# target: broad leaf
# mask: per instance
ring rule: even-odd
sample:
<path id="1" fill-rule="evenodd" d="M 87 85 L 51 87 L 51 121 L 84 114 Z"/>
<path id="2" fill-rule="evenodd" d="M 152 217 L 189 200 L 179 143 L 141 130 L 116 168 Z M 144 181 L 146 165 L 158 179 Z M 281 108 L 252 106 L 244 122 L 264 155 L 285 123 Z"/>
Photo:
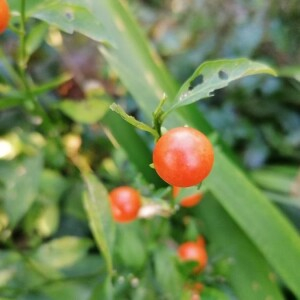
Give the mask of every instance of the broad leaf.
<path id="1" fill-rule="evenodd" d="M 243 78 L 247 76 L 259 74 L 265 74 L 276 75 L 276 72 L 268 66 L 264 64 L 252 61 L 246 58 L 239 58 L 237 59 L 227 59 L 205 62 L 199 66 L 190 78 L 183 84 L 175 98 L 174 103 L 169 112 L 174 109 L 197 101 L 201 99 L 213 96 L 213 92 L 218 89 L 225 87 L 232 81 Z"/>
<path id="2" fill-rule="evenodd" d="M 33 157 L 29 157 L 22 160 L 17 160 L 10 162 L 0 162 L 0 177 L 4 185 L 3 190 L 1 193 L 4 208 L 9 217 L 10 226 L 15 227 L 21 218 L 25 215 L 37 196 L 41 173 L 43 160 L 41 154 Z"/>
<path id="3" fill-rule="evenodd" d="M 100 120 L 104 116 L 108 109 L 110 104 L 106 99 L 88 99 L 80 102 L 72 100 L 65 100 L 60 103 L 58 107 L 63 112 L 69 117 L 76 122 L 88 124 L 92 124 Z"/>
<path id="4" fill-rule="evenodd" d="M 157 282 L 164 294 L 164 298 L 168 299 L 177 300 L 181 299 L 181 293 L 183 290 L 183 284 L 181 275 L 178 270 L 176 263 L 176 259 L 173 252 L 166 248 L 162 248 L 155 252 L 154 262 L 156 278 Z"/>
<path id="5" fill-rule="evenodd" d="M 96 241 L 97 245 L 103 256 L 106 261 L 109 274 L 112 275 L 113 266 L 112 257 L 112 247 L 114 239 L 115 229 L 114 223 L 112 219 L 110 204 L 107 191 L 100 181 L 92 174 L 85 174 L 83 176 L 86 186 L 86 190 L 84 194 L 84 205 L 89 222 L 91 230 Z"/>
<path id="6" fill-rule="evenodd" d="M 84 257 L 89 249 L 92 245 L 92 241 L 88 239 L 69 236 L 64 237 L 55 239 L 47 243 L 45 243 L 38 248 L 32 257 L 34 259 L 38 262 L 43 264 L 52 268 L 61 269 L 71 266 L 83 257 Z"/>
<path id="7" fill-rule="evenodd" d="M 133 223 L 131 224 L 122 224 L 118 227 L 117 246 L 116 252 L 124 265 L 132 270 L 141 270 L 145 263 L 147 259 L 147 254 L 144 241 L 138 229 L 140 225 Z"/>
<path id="8" fill-rule="evenodd" d="M 44 21 L 48 23 L 56 26 L 63 31 L 71 34 L 76 31 L 82 33 L 90 38 L 100 42 L 104 42 L 108 39 L 98 17 L 93 14 L 90 8 L 89 1 L 85 0 L 53 0 L 43 1 L 36 5 L 35 1 L 31 0 L 27 2 L 29 2 L 30 11 L 28 9 L 27 15 Z"/>

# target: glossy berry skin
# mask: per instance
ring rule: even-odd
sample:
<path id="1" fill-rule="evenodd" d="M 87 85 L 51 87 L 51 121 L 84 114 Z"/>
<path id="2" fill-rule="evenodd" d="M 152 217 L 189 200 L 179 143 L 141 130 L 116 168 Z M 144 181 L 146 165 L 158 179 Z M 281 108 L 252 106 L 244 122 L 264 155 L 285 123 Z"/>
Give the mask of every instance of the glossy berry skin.
<path id="1" fill-rule="evenodd" d="M 208 176 L 212 168 L 214 159 L 214 154 L 212 145 L 206 136 L 199 131 L 195 129 L 187 127 L 179 127 L 170 130 L 160 138 L 154 148 L 153 155 L 153 161 L 155 169 L 159 176 L 165 181 L 171 185 L 178 187 L 187 187 L 197 185 Z"/>
<path id="2" fill-rule="evenodd" d="M 137 218 L 138 213 L 141 206 L 141 197 L 138 191 L 130 187 L 126 186 L 122 186 L 112 190 L 109 195 L 110 200 L 112 209 L 112 214 L 115 221 L 120 223 L 132 221 Z"/>
<path id="3" fill-rule="evenodd" d="M 206 249 L 197 242 L 188 242 L 181 244 L 178 248 L 177 253 L 178 251 L 178 255 L 182 261 L 194 261 L 198 263 L 198 264 L 194 270 L 195 272 L 199 272 L 205 268 L 207 264 L 208 258 L 207 254 Z"/>
<path id="4" fill-rule="evenodd" d="M 6 0 L 0 0 L 0 34 L 4 32 L 8 26 L 10 18 L 10 10 Z"/>
<path id="5" fill-rule="evenodd" d="M 192 207 L 198 204 L 203 197 L 203 194 L 199 192 L 199 193 L 194 194 L 183 198 L 180 203 L 181 206 L 186 207 Z M 173 190 L 173 197 L 175 198 L 177 197 L 179 193 L 181 188 L 179 187 L 175 187 L 174 185 Z"/>

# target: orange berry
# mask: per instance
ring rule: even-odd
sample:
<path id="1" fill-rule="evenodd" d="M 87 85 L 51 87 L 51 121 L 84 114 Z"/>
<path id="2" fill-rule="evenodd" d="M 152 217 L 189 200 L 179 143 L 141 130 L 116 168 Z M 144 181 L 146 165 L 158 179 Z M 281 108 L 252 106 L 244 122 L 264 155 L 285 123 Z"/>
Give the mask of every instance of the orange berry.
<path id="1" fill-rule="evenodd" d="M 0 33 L 3 33 L 6 29 L 8 26 L 10 18 L 10 10 L 6 0 L 0 0 Z"/>
<path id="2" fill-rule="evenodd" d="M 212 145 L 208 138 L 201 132 L 195 129 L 187 127 L 179 127 L 170 130 L 159 139 L 154 148 L 153 155 L 153 162 L 156 171 L 161 178 L 172 186 L 183 187 L 187 187 L 197 185 L 208 176 L 212 168 L 214 159 L 214 154 Z"/>
<path id="3" fill-rule="evenodd" d="M 196 242 L 188 242 L 181 244 L 178 249 L 178 254 L 182 261 L 194 261 L 198 263 L 198 264 L 194 270 L 195 272 L 199 272 L 203 270 L 206 267 L 208 259 L 207 253 L 205 248 L 200 245 Z"/>
<path id="4" fill-rule="evenodd" d="M 192 207 L 196 205 L 200 202 L 203 197 L 203 195 L 200 191 L 199 193 L 194 194 L 183 198 L 180 203 L 181 206 L 186 207 Z M 179 193 L 181 188 L 173 186 L 173 197 L 175 198 L 177 197 Z"/>
<path id="5" fill-rule="evenodd" d="M 137 218 L 138 213 L 141 206 L 141 197 L 138 191 L 130 187 L 126 186 L 122 186 L 112 190 L 109 195 L 110 200 L 112 208 L 113 219 L 117 222 L 128 222 L 132 221 Z"/>

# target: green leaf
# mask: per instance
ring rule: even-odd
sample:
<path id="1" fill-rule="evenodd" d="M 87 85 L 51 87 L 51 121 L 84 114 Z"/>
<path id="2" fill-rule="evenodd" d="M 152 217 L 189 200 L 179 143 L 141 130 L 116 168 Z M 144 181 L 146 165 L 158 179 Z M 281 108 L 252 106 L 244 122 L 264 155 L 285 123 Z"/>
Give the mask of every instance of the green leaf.
<path id="1" fill-rule="evenodd" d="M 92 253 L 94 254 L 90 254 L 86 255 L 82 258 L 73 264 L 66 268 L 64 268 L 63 272 L 66 276 L 71 278 L 74 277 L 81 277 L 96 276 L 99 280 L 99 277 L 107 275 L 105 263 L 103 259 L 96 253 Z"/>
<path id="2" fill-rule="evenodd" d="M 257 299 L 265 299 L 270 296 L 274 300 L 283 300 L 275 275 L 263 256 L 239 227 L 230 217 L 217 201 L 209 193 L 199 207 L 197 216 L 206 224 L 207 234 L 210 242 L 208 243 L 209 257 L 212 264 L 213 274 L 217 277 L 221 278 L 230 285 L 234 291 L 238 299 L 248 300 Z"/>
<path id="3" fill-rule="evenodd" d="M 20 159 L 10 162 L 0 162 L 0 174 L 1 180 L 4 184 L 4 188 L 1 194 L 4 209 L 9 217 L 9 223 L 12 228 L 16 226 L 20 219 L 25 215 L 37 196 L 43 161 L 42 155 L 37 155 L 37 156 Z"/>
<path id="4" fill-rule="evenodd" d="M 122 224 L 118 226 L 116 247 L 116 251 L 122 262 L 126 266 L 132 270 L 140 270 L 144 265 L 147 259 L 147 255 L 143 238 L 139 233 L 138 228 L 141 225 L 135 222 L 131 224 Z"/>
<path id="5" fill-rule="evenodd" d="M 190 78 L 183 84 L 175 98 L 173 106 L 166 112 L 168 113 L 172 110 L 182 106 L 190 104 L 204 98 L 213 96 L 213 92 L 218 89 L 225 87 L 232 81 L 243 78 L 247 76 L 259 74 L 268 74 L 276 76 L 276 72 L 271 68 L 264 64 L 252 61 L 246 58 L 239 58 L 237 59 L 225 59 L 205 62 L 199 66 Z"/>
<path id="6" fill-rule="evenodd" d="M 112 246 L 114 241 L 115 227 L 112 217 L 109 199 L 108 194 L 105 188 L 101 182 L 92 174 L 84 174 L 83 176 L 86 186 L 86 190 L 84 194 L 84 205 L 89 222 L 91 230 L 96 241 L 97 245 L 103 256 L 106 262 L 109 274 L 112 275 L 113 268 L 112 255 Z"/>
<path id="7" fill-rule="evenodd" d="M 71 75 L 67 73 L 63 73 L 50 81 L 45 83 L 42 83 L 35 87 L 32 87 L 31 91 L 33 95 L 39 95 L 50 91 L 56 88 L 66 82 L 70 80 L 72 77 Z"/>
<path id="8" fill-rule="evenodd" d="M 298 65 L 299 66 L 295 65 L 297 66 L 287 66 L 280 69 L 278 71 L 279 76 L 286 77 L 294 78 L 296 80 L 300 82 L 300 66 Z"/>
<path id="9" fill-rule="evenodd" d="M 121 148 L 125 150 L 129 160 L 135 165 L 137 169 L 143 176 L 147 181 L 159 186 L 166 185 L 157 174 L 154 169 L 149 167 L 150 163 L 152 163 L 152 152 L 141 136 L 137 133 L 135 129 L 121 118 L 116 117 L 115 113 L 109 110 L 101 122 L 108 127 L 110 131 L 117 141 Z M 119 129 L 122 128 L 122 130 Z M 135 150 L 138 149 L 138 151 Z"/>
<path id="10" fill-rule="evenodd" d="M 161 248 L 156 251 L 154 258 L 155 273 L 155 277 L 159 286 L 163 292 L 164 298 L 168 299 L 177 300 L 181 299 L 181 295 L 183 288 L 183 284 L 181 275 L 177 268 L 176 262 L 176 258 L 173 252 L 166 248 Z"/>
<path id="11" fill-rule="evenodd" d="M 113 298 L 113 287 L 110 278 L 106 278 L 104 282 L 102 282 L 95 287 L 89 300 L 97 300 L 101 299 L 112 300 Z"/>
<path id="12" fill-rule="evenodd" d="M 212 172 L 206 180 L 207 187 L 213 193 L 220 203 L 229 214 L 263 254 L 267 260 L 278 273 L 289 287 L 295 292 L 295 294 L 300 296 L 300 288 L 298 283 L 300 282 L 300 274 L 297 267 L 300 262 L 300 240 L 299 236 L 294 228 L 261 192 L 255 188 L 245 175 L 231 162 L 227 159 L 221 151 L 215 151 L 215 163 Z M 289 248 L 289 256 L 284 252 Z M 230 178 L 230 182 L 223 179 Z"/>
<path id="13" fill-rule="evenodd" d="M 0 97 L 2 98 L 0 102 L 0 110 L 3 110 L 14 107 L 15 106 L 21 105 L 23 103 L 23 99 L 21 97 L 19 98 L 6 96 L 2 97 L 4 96 Z"/>
<path id="14" fill-rule="evenodd" d="M 227 295 L 220 291 L 216 289 L 212 288 L 208 288 L 206 287 L 201 293 L 201 300 L 228 300 L 230 299 Z M 240 298 L 244 300 L 246 298 Z M 258 299 L 260 298 L 255 298 Z"/>
<path id="15" fill-rule="evenodd" d="M 114 103 L 111 106 L 110 104 L 110 109 L 118 114 L 127 122 L 137 128 L 141 130 L 146 131 L 150 133 L 156 138 L 160 137 L 159 136 L 157 132 L 152 128 L 148 125 L 135 119 L 134 117 L 130 116 L 124 111 L 122 107 Z"/>
<path id="16" fill-rule="evenodd" d="M 297 167 L 282 168 L 281 166 L 270 166 L 263 169 L 256 170 L 251 173 L 251 176 L 255 182 L 263 188 L 266 189 L 281 193 L 290 194 L 296 193 L 296 191 L 292 191 L 297 188 L 297 177 L 299 170 Z"/>
<path id="17" fill-rule="evenodd" d="M 47 36 L 48 29 L 48 25 L 42 22 L 43 23 L 39 23 L 32 27 L 26 38 L 26 53 L 29 58 L 41 45 L 44 41 L 46 34 Z"/>
<path id="18" fill-rule="evenodd" d="M 36 261 L 52 268 L 58 269 L 62 269 L 71 266 L 85 256 L 87 252 L 92 245 L 92 243 L 90 239 L 67 236 L 64 236 L 66 237 L 58 238 L 42 245 L 38 248 L 32 257 Z"/>
<path id="19" fill-rule="evenodd" d="M 214 169 L 219 168 L 218 175 L 215 179 L 212 173 L 209 177 L 210 179 L 209 189 L 213 190 L 218 200 L 227 206 L 231 217 L 244 231 L 269 262 L 276 269 L 286 285 L 300 297 L 299 281 L 299 274 L 295 272 L 295 266 L 300 264 L 299 238 L 295 230 L 287 220 L 269 202 L 267 198 L 260 192 L 232 162 L 230 156 L 223 155 L 216 159 Z M 175 99 L 177 88 L 161 61 L 150 49 L 143 34 L 128 8 L 123 2 L 119 1 L 102 0 L 93 2 L 93 10 L 101 19 L 115 47 L 108 49 L 104 47 L 99 48 L 111 66 L 117 73 L 124 84 L 133 96 L 142 112 L 149 121 L 152 115 L 164 92 L 171 99 Z M 214 131 L 202 114 L 198 111 L 197 106 L 192 104 L 192 107 L 183 107 L 170 115 L 166 121 L 168 128 L 179 126 L 187 124 L 207 133 Z M 276 246 L 285 244 L 280 241 L 281 237 L 288 245 L 286 249 L 292 248 L 292 258 L 286 262 L 285 250 L 279 253 Z M 263 242 L 261 237 L 267 237 L 268 242 L 270 241 L 277 228 L 279 228 L 279 237 L 270 243 Z M 231 194 L 218 191 L 220 182 Z M 245 214 L 251 216 L 251 220 L 241 220 Z M 251 203 L 245 207 L 243 199 L 249 193 L 246 201 Z M 243 179 L 240 183 L 235 173 L 241 174 Z M 229 171 L 226 166 L 224 174 L 219 170 L 224 169 L 223 165 L 230 165 Z M 256 242 L 256 233 L 260 234 L 260 242 Z M 289 273 L 291 261 L 295 262 Z M 265 71 L 274 74 L 268 67 Z M 257 204 L 260 210 L 257 215 Z M 266 218 L 268 226 L 264 226 Z M 265 206 L 269 207 L 264 211 Z M 274 210 L 276 215 L 274 219 Z"/>
<path id="20" fill-rule="evenodd" d="M 75 31 L 82 33 L 90 38 L 100 42 L 104 42 L 108 39 L 104 30 L 104 29 L 96 15 L 93 14 L 90 8 L 89 1 L 85 0 L 50 0 L 41 2 L 39 5 L 32 5 L 30 10 L 28 11 L 27 16 L 33 17 L 44 21 L 48 23 L 56 26 L 63 31 L 71 34 Z"/>
<path id="21" fill-rule="evenodd" d="M 92 124 L 98 121 L 104 116 L 108 109 L 110 103 L 105 99 L 86 99 L 88 100 L 78 102 L 73 100 L 64 100 L 59 104 L 58 108 L 69 117 L 76 122 L 88 124 Z"/>
<path id="22" fill-rule="evenodd" d="M 41 178 L 41 182 L 39 194 L 39 201 L 43 201 L 45 203 L 55 203 L 59 202 L 60 198 L 68 186 L 67 185 L 68 183 L 66 179 L 59 173 L 58 172 L 51 169 L 44 169 L 42 172 Z"/>
<path id="23" fill-rule="evenodd" d="M 90 290 L 93 286 L 94 285 L 96 280 L 92 280 L 90 279 L 88 280 L 76 282 L 68 281 L 58 281 L 51 284 L 46 285 L 43 287 L 41 289 L 42 294 L 46 295 L 47 299 L 67 299 L 65 300 L 73 299 L 88 300 L 90 296 Z M 33 299 L 35 298 L 30 298 Z"/>

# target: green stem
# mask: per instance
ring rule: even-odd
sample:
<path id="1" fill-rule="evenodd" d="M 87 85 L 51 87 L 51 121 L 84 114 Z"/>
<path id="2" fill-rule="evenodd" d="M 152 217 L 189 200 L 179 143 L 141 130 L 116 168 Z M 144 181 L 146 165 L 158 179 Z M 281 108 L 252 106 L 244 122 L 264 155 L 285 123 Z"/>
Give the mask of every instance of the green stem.
<path id="1" fill-rule="evenodd" d="M 167 98 L 165 95 L 160 101 L 157 107 L 153 113 L 153 126 L 154 130 L 158 133 L 158 137 L 157 140 L 162 135 L 161 131 L 161 127 L 164 119 L 164 112 L 162 108 L 167 99 Z"/>
<path id="2" fill-rule="evenodd" d="M 21 5 L 20 24 L 20 43 L 19 54 L 20 58 L 19 60 L 20 66 L 20 70 L 24 72 L 25 72 L 26 68 L 27 68 L 26 49 L 26 30 L 25 26 L 26 22 L 26 14 L 25 10 L 26 4 L 26 0 L 21 0 Z"/>
<path id="3" fill-rule="evenodd" d="M 43 108 L 39 104 L 38 100 L 32 92 L 28 78 L 26 72 L 27 68 L 28 58 L 26 52 L 26 9 L 25 11 L 26 5 L 26 0 L 21 0 L 20 28 L 19 35 L 20 33 L 19 62 L 20 77 L 24 87 L 26 95 L 24 105 L 29 111 L 34 111 L 41 117 L 46 128 L 51 128 L 51 122 Z"/>

